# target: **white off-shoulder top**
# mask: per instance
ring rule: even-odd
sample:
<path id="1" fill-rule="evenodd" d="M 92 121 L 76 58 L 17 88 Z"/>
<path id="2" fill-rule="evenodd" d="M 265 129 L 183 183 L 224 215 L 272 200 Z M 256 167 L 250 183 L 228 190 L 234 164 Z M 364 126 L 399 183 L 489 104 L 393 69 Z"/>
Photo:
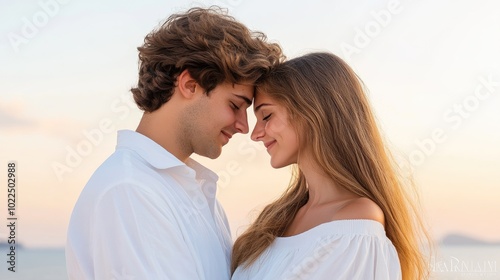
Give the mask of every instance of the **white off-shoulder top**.
<path id="1" fill-rule="evenodd" d="M 331 280 L 335 279 L 362 280 L 385 280 L 402 279 L 401 270 L 397 252 L 391 241 L 387 238 L 383 225 L 376 220 L 337 220 L 322 224 L 298 235 L 287 237 L 278 237 L 259 257 L 255 262 L 246 268 L 242 266 L 238 267 L 231 280 L 297 280 L 301 279 L 316 280 Z"/>

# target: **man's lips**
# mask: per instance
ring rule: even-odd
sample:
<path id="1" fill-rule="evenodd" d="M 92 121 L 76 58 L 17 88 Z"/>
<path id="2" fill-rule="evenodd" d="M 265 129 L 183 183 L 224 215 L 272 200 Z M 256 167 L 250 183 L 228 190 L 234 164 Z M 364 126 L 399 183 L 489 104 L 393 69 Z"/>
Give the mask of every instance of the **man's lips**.
<path id="1" fill-rule="evenodd" d="M 229 139 L 233 138 L 232 137 L 232 135 L 224 131 L 221 132 Z"/>

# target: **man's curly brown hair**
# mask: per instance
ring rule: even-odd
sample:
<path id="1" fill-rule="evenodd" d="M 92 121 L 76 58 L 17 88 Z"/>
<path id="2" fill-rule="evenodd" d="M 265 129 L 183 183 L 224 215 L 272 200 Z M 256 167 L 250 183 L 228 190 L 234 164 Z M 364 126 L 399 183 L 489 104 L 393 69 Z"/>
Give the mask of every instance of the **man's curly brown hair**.
<path id="1" fill-rule="evenodd" d="M 260 32 L 253 32 L 227 14 L 227 11 L 218 7 L 193 8 L 182 14 L 172 14 L 158 29 L 154 30 L 145 37 L 144 44 L 139 49 L 139 73 L 138 86 L 130 89 L 139 108 L 147 112 L 154 112 L 170 99 L 174 91 L 178 75 L 186 69 L 207 94 L 218 85 L 224 82 L 235 83 L 243 82 L 248 83 L 256 83 L 262 75 L 266 74 L 276 65 L 283 61 L 284 57 L 278 44 L 266 42 L 266 36 Z"/>

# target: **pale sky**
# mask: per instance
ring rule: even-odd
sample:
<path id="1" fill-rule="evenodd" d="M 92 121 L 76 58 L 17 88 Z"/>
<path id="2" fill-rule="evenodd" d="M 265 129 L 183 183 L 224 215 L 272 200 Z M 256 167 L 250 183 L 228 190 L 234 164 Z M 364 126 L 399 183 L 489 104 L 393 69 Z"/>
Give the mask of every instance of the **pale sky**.
<path id="1" fill-rule="evenodd" d="M 270 40 L 279 43 L 290 58 L 313 51 L 329 51 L 341 56 L 350 64 L 365 83 L 375 112 L 391 149 L 408 171 L 409 165 L 421 194 L 425 217 L 436 240 L 448 233 L 457 232 L 488 240 L 500 240 L 500 137 L 500 4 L 496 1 L 373 1 L 324 1 L 316 0 L 279 4 L 269 1 L 220 0 L 216 1 L 114 1 L 42 0 L 10 1 L 0 0 L 0 82 L 2 88 L 0 98 L 0 181 L 7 182 L 7 161 L 16 160 L 18 165 L 17 206 L 18 239 L 28 247 L 59 247 L 64 245 L 67 226 L 74 202 L 91 174 L 114 150 L 117 129 L 135 129 L 142 114 L 131 101 L 130 87 L 137 82 L 137 49 L 145 35 L 171 14 L 198 5 L 218 4 L 229 9 L 229 13 L 252 29 L 265 32 Z M 228 215 L 234 236 L 241 232 L 262 207 L 278 196 L 289 183 L 290 169 L 274 170 L 269 164 L 269 157 L 260 143 L 253 143 L 247 135 L 238 135 L 224 148 L 222 156 L 216 161 L 195 157 L 221 177 L 218 196 Z M 6 208 L 7 189 L 5 182 L 0 188 L 1 207 Z M 0 210 L 0 220 L 7 221 L 6 209 Z M 7 227 L 0 228 L 0 238 L 7 235 Z M 255 119 L 249 109 L 249 122 L 252 127 Z M 63 171 L 55 172 L 54 165 Z"/>

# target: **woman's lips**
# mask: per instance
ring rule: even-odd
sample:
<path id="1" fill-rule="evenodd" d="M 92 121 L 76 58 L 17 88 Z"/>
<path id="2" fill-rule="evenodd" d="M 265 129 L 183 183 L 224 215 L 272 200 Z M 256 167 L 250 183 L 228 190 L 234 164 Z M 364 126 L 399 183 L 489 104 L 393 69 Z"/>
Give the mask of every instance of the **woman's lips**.
<path id="1" fill-rule="evenodd" d="M 276 140 L 272 141 L 269 142 L 264 144 L 268 151 L 269 151 L 269 150 L 276 142 Z"/>

